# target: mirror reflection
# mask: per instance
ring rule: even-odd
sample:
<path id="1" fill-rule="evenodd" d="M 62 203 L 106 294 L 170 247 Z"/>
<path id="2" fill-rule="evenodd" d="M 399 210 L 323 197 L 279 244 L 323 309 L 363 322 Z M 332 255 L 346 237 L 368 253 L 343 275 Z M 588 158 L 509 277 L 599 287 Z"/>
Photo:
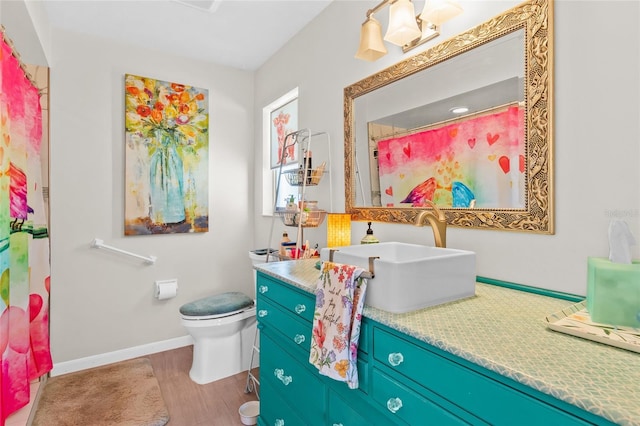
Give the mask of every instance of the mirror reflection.
<path id="1" fill-rule="evenodd" d="M 520 29 L 464 54 L 435 66 L 427 72 L 419 73 L 357 98 L 354 103 L 356 123 L 355 134 L 356 176 L 357 180 L 355 202 L 357 206 L 423 207 L 429 200 L 442 207 L 465 208 L 525 208 L 525 184 L 524 171 L 519 165 L 525 154 L 524 139 L 524 31 Z"/>
<path id="2" fill-rule="evenodd" d="M 531 0 L 505 12 L 501 15 L 419 54 L 345 88 L 345 188 L 346 208 L 354 220 L 412 223 L 419 211 L 433 203 L 445 211 L 449 225 L 457 226 L 553 233 L 552 209 L 551 129 L 551 46 L 547 0 Z"/>

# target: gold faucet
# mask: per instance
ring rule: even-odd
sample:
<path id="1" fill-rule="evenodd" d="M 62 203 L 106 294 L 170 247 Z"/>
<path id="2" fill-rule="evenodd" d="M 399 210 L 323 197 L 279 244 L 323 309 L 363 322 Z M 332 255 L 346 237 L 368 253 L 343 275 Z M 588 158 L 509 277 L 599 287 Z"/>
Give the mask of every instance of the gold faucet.
<path id="1" fill-rule="evenodd" d="M 446 216 L 441 210 L 437 208 L 435 204 L 429 200 L 424 201 L 431 206 L 431 210 L 422 210 L 417 216 L 415 220 L 415 226 L 424 226 L 426 218 L 432 228 L 436 247 L 446 248 Z"/>

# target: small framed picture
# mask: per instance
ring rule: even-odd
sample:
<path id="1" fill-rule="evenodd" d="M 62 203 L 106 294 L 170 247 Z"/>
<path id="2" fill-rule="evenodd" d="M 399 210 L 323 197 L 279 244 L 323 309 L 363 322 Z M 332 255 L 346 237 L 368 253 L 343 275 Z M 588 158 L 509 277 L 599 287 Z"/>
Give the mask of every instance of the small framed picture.
<path id="1" fill-rule="evenodd" d="M 288 100 L 280 106 L 272 110 L 270 114 L 270 138 L 271 160 L 271 169 L 298 162 L 297 153 L 293 138 L 289 138 L 285 141 L 286 135 L 297 130 L 298 130 L 298 97 Z"/>

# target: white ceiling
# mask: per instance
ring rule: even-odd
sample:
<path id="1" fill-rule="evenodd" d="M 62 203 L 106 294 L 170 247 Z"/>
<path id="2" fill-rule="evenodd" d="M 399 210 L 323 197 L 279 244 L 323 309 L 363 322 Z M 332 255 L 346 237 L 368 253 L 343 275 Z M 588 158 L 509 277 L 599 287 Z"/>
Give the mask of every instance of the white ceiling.
<path id="1" fill-rule="evenodd" d="M 52 27 L 103 37 L 134 45 L 163 51 L 172 54 L 247 70 L 256 70 L 292 37 L 319 14 L 333 0 L 230 0 L 184 1 L 200 7 L 194 7 L 175 0 L 82 0 L 44 0 L 43 7 Z"/>

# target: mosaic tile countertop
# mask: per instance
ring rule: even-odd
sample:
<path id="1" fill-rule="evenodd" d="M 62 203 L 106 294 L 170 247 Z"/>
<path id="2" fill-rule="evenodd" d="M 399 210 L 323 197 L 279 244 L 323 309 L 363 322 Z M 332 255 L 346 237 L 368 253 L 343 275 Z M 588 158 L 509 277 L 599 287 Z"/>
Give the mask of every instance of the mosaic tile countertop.
<path id="1" fill-rule="evenodd" d="M 568 306 L 573 302 L 485 284 L 477 283 L 475 297 L 403 314 L 394 314 L 365 306 L 365 316 L 450 353 L 621 425 L 640 425 L 640 356 L 635 353 L 550 330 L 546 326 L 545 317 Z M 316 259 L 270 263 L 255 266 L 256 269 L 306 291 L 313 293 L 319 272 L 315 267 Z"/>

